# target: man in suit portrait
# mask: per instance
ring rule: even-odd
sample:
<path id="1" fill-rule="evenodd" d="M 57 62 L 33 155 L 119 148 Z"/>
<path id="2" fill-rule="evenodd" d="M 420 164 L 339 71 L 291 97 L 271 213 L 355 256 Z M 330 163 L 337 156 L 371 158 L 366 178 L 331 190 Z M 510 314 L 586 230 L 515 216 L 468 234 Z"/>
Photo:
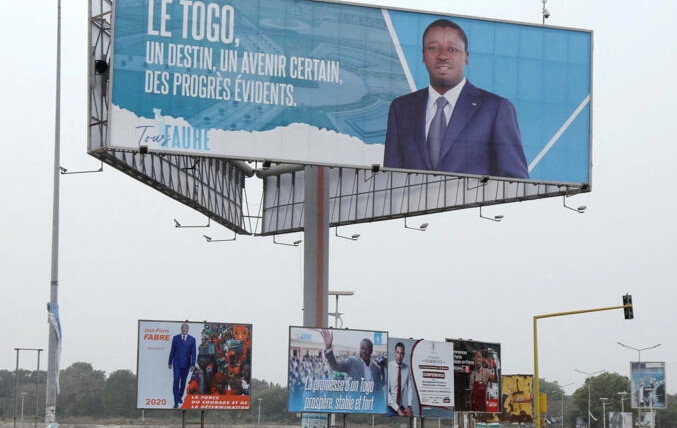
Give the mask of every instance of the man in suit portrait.
<path id="1" fill-rule="evenodd" d="M 373 350 L 373 344 L 370 339 L 365 338 L 360 341 L 360 348 L 359 357 L 355 356 L 349 356 L 339 361 L 337 359 L 332 348 L 333 338 L 333 334 L 330 330 L 322 329 L 321 333 L 325 346 L 324 354 L 327 362 L 332 370 L 337 371 L 344 372 L 354 380 L 364 379 L 366 381 L 374 381 L 374 391 L 376 392 L 381 390 L 385 384 L 384 374 L 381 366 L 371 357 Z"/>
<path id="2" fill-rule="evenodd" d="M 388 365 L 388 383 L 387 416 L 394 416 L 396 415 L 409 417 L 413 417 L 413 391 L 412 376 L 410 366 L 404 362 L 405 351 L 405 347 L 402 342 L 398 342 L 395 346 L 395 358 Z"/>
<path id="3" fill-rule="evenodd" d="M 515 109 L 509 100 L 474 86 L 465 78 L 465 67 L 469 62 L 468 39 L 462 27 L 447 19 L 440 19 L 431 23 L 423 33 L 423 60 L 430 78 L 429 87 L 394 99 L 390 107 L 385 144 L 384 167 L 520 178 L 528 178 L 528 171 Z"/>
<path id="4" fill-rule="evenodd" d="M 178 408 L 183 401 L 183 395 L 186 389 L 186 384 L 189 374 L 194 370 L 196 359 L 196 343 L 194 337 L 188 334 L 190 328 L 186 322 L 181 325 L 181 333 L 173 336 L 168 362 L 169 369 L 173 369 L 173 385 L 174 409 Z"/>

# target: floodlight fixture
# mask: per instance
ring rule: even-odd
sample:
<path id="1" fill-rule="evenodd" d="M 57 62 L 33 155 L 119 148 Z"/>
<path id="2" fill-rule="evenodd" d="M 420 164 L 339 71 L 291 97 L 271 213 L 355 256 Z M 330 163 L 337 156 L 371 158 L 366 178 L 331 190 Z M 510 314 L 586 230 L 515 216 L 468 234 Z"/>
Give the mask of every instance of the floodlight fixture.
<path id="1" fill-rule="evenodd" d="M 359 233 L 353 234 L 350 236 L 346 236 L 338 234 L 338 227 L 335 227 L 335 236 L 341 238 L 354 241 L 359 240 L 357 239 L 361 236 L 360 235 Z"/>
<path id="2" fill-rule="evenodd" d="M 417 227 L 408 226 L 407 221 L 407 217 L 405 217 L 404 220 L 404 227 L 407 229 L 415 230 L 424 232 L 425 231 L 426 231 L 429 225 L 429 223 L 423 223 Z"/>
<path id="3" fill-rule="evenodd" d="M 206 225 L 183 225 L 175 218 L 173 219 L 176 228 L 206 228 L 210 227 L 210 222 L 211 220 L 208 216 L 208 221 Z"/>
<path id="4" fill-rule="evenodd" d="M 273 243 L 279 245 L 289 246 L 294 247 L 298 247 L 302 242 L 302 240 L 297 240 L 291 243 L 281 242 L 277 241 L 276 239 L 276 235 L 273 235 Z"/>
<path id="5" fill-rule="evenodd" d="M 200 159 L 195 159 L 192 165 L 188 167 L 183 167 L 179 169 L 185 172 L 186 171 L 195 171 L 197 168 L 197 166 L 200 161 Z"/>
<path id="6" fill-rule="evenodd" d="M 566 198 L 569 196 L 565 194 L 564 196 L 563 194 L 563 206 L 568 209 L 580 213 L 578 214 L 582 214 L 586 211 L 587 207 L 586 205 L 582 205 L 576 208 L 569 206 L 566 203 Z"/>
<path id="7" fill-rule="evenodd" d="M 95 66 L 94 64 L 95 72 L 95 73 L 99 75 L 103 75 L 107 73 L 109 69 L 109 64 L 104 60 L 95 60 Z"/>
<path id="8" fill-rule="evenodd" d="M 364 182 L 366 182 L 372 180 L 376 174 L 380 172 L 381 166 L 380 164 L 376 163 L 372 164 L 370 169 L 371 173 L 372 174 L 368 174 L 369 170 L 365 169 L 364 172 Z"/>
<path id="9" fill-rule="evenodd" d="M 208 243 L 219 242 L 224 242 L 235 241 L 237 237 L 237 233 L 235 233 L 233 238 L 223 239 L 214 239 L 207 235 L 203 235 L 203 236 L 206 240 Z"/>
<path id="10" fill-rule="evenodd" d="M 67 168 L 60 166 L 59 165 L 60 174 L 65 175 L 76 174 L 91 173 L 102 172 L 103 170 L 103 161 L 100 161 L 100 166 L 98 169 L 92 170 L 87 170 L 71 171 L 69 172 Z"/>
<path id="11" fill-rule="evenodd" d="M 488 217 L 483 215 L 482 212 L 482 207 L 480 204 L 479 210 L 479 214 L 480 218 L 497 222 L 499 222 L 505 217 L 502 215 L 496 215 L 492 217 Z"/>
<path id="12" fill-rule="evenodd" d="M 490 177 L 488 176 L 483 176 L 478 179 L 478 185 L 474 186 L 470 186 L 471 179 L 469 177 L 467 180 L 468 185 L 466 186 L 468 191 L 469 190 L 473 190 L 481 188 L 486 186 L 490 179 Z"/>
<path id="13" fill-rule="evenodd" d="M 543 21 L 542 19 L 542 24 L 545 24 L 545 20 L 549 18 L 550 17 L 550 13 L 546 7 L 547 0 L 542 0 L 542 5 L 543 3 L 542 10 L 542 15 Z"/>

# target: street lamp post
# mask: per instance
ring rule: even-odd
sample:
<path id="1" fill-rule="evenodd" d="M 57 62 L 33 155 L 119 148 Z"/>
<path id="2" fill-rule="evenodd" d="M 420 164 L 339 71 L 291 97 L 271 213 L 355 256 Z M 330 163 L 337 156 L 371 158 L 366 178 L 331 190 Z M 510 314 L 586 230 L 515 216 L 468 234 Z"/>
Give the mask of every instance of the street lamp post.
<path id="1" fill-rule="evenodd" d="M 28 393 L 24 392 L 19 393 L 21 394 L 21 422 L 23 422 L 24 418 L 24 403 L 25 395 Z"/>
<path id="2" fill-rule="evenodd" d="M 621 396 L 620 401 L 621 399 L 621 413 L 624 413 L 624 400 L 630 399 L 629 398 L 625 396 L 629 394 L 628 393 L 627 391 L 621 391 L 617 393 L 617 394 Z"/>
<path id="3" fill-rule="evenodd" d="M 603 413 L 603 428 L 606 428 L 606 405 L 612 403 L 607 403 L 608 399 L 609 398 L 603 397 L 601 397 L 600 400 L 602 401 Z"/>
<path id="4" fill-rule="evenodd" d="M 573 369 L 577 372 L 587 375 L 586 381 L 588 384 L 588 411 L 587 428 L 591 428 L 590 424 L 591 410 L 590 411 L 591 405 L 591 397 L 590 382 L 590 378 L 593 376 L 604 372 L 606 370 L 602 370 L 595 372 L 587 372 L 576 369 Z"/>
<path id="5" fill-rule="evenodd" d="M 561 428 L 564 428 L 564 407 L 565 393 L 564 388 L 568 386 L 573 385 L 573 382 L 561 386 L 562 390 L 561 401 Z"/>
<path id="6" fill-rule="evenodd" d="M 343 327 L 343 321 L 341 317 L 342 313 L 340 313 L 338 309 L 339 301 L 339 296 L 350 296 L 354 295 L 354 291 L 337 291 L 329 290 L 327 295 L 335 296 L 335 312 L 327 314 L 335 318 L 335 322 L 334 329 L 339 327 L 338 323 L 341 322 L 341 327 Z"/>
<path id="7" fill-rule="evenodd" d="M 632 350 L 637 351 L 638 355 L 638 364 L 639 376 L 640 382 L 642 377 L 641 374 L 641 352 L 645 350 L 653 349 L 661 346 L 661 343 L 651 346 L 642 348 L 638 348 L 627 345 L 622 343 L 618 340 L 617 344 L 628 349 Z M 641 414 L 642 402 L 641 397 L 637 396 L 637 404 L 638 420 L 641 421 Z"/>

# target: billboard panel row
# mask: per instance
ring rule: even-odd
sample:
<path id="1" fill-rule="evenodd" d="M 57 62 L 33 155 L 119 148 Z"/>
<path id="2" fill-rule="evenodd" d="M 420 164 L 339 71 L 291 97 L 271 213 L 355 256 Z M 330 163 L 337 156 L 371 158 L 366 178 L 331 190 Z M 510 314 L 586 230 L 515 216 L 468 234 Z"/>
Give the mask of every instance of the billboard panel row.
<path id="1" fill-rule="evenodd" d="M 500 408 L 500 344 L 457 340 L 441 342 L 388 337 L 387 331 L 339 330 L 304 327 L 290 327 L 288 380 L 289 390 L 288 410 L 292 412 L 357 413 L 384 414 L 389 416 L 454 418 L 454 411 L 498 412 Z"/>
<path id="2" fill-rule="evenodd" d="M 195 410 L 218 409 L 234 409 L 245 410 L 250 408 L 249 385 L 251 381 L 251 355 L 252 325 L 220 322 L 191 322 L 139 320 L 138 325 L 137 392 L 137 409 L 188 409 Z"/>
<path id="3" fill-rule="evenodd" d="M 293 327 L 289 327 L 288 391 L 288 411 L 303 413 L 358 413 L 413 417 L 454 418 L 454 411 L 500 412 L 501 406 L 500 344 L 460 340 L 433 341 L 418 339 L 390 338 L 385 331 Z M 252 325 L 221 322 L 203 322 L 138 320 L 137 407 L 141 409 L 228 410 L 246 410 L 250 408 Z M 503 391 L 512 412 L 527 413 L 523 405 L 531 405 L 530 383 L 521 378 L 508 381 L 510 392 Z"/>
<path id="4" fill-rule="evenodd" d="M 376 164 L 395 169 L 481 175 L 566 183 L 590 183 L 591 87 L 592 33 L 585 31 L 319 1 L 297 0 L 269 0 L 264 5 L 246 0 L 173 2 L 169 0 L 117 0 L 114 5 L 109 147 L 238 159 L 362 167 Z M 446 100 L 437 115 L 436 99 Z"/>

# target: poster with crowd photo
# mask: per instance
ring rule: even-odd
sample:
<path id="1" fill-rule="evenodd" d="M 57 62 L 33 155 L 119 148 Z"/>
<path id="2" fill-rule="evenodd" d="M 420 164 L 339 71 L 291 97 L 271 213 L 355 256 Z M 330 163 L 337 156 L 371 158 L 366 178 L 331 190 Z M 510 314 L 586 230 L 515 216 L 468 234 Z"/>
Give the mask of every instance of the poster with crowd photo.
<path id="1" fill-rule="evenodd" d="M 640 408 L 665 408 L 666 404 L 665 395 L 665 362 L 631 362 L 630 365 L 632 395 L 631 396 L 631 406 L 633 409 Z"/>
<path id="2" fill-rule="evenodd" d="M 454 383 L 453 360 L 453 344 L 448 342 L 440 342 L 390 337 L 388 347 L 389 360 L 388 365 L 388 390 L 386 416 L 420 417 L 450 419 L 454 418 Z"/>
<path id="3" fill-rule="evenodd" d="M 187 409 L 204 410 L 209 409 L 246 410 L 250 408 L 252 325 L 220 322 L 203 322 L 138 320 L 137 389 L 137 409 Z"/>
<path id="4" fill-rule="evenodd" d="M 351 413 L 380 414 L 385 413 L 386 405 L 388 332 L 365 330 L 340 330 L 291 326 L 289 334 L 288 396 L 288 411 L 293 412 L 324 413 Z"/>
<path id="5" fill-rule="evenodd" d="M 445 339 L 454 344 L 455 401 L 456 411 L 501 412 L 501 385 L 500 344 L 458 339 Z"/>

